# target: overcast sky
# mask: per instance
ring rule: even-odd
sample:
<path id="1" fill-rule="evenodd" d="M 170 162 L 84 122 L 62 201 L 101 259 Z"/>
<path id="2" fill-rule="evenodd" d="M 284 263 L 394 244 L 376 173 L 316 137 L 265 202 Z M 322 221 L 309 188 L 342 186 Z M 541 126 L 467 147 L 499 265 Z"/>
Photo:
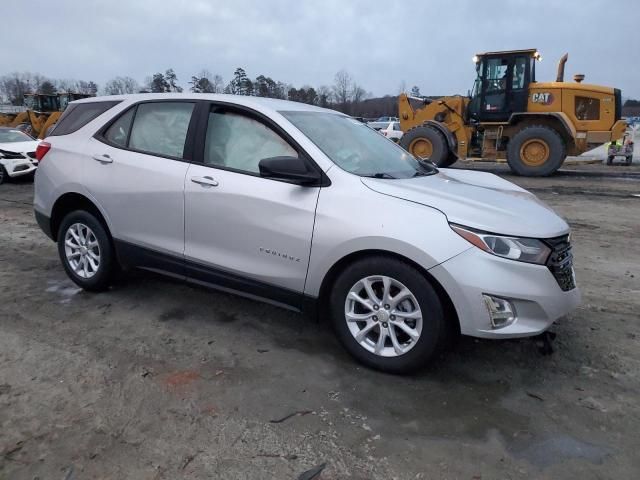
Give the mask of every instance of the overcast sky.
<path id="1" fill-rule="evenodd" d="M 173 67 L 184 87 L 192 75 L 203 69 L 222 75 L 226 83 L 239 65 L 253 78 L 261 74 L 298 86 L 331 84 L 336 71 L 344 68 L 372 95 L 396 94 L 402 82 L 419 86 L 425 95 L 464 93 L 472 86 L 474 71 L 471 59 L 475 52 L 521 48 L 538 48 L 544 56 L 538 70 L 538 80 L 554 80 L 557 60 L 565 51 L 570 53 L 566 74 L 585 73 L 587 82 L 619 87 L 625 97 L 640 98 L 640 0 L 559 0 L 555 1 L 515 0 L 504 1 L 454 0 L 439 1 L 413 0 L 225 0 L 91 0 L 21 1 L 3 0 L 1 9 L 4 28 L 0 29 L 0 74 L 16 71 L 38 72 L 50 77 L 93 80 L 101 86 L 115 75 L 130 75 L 141 83 L 153 73 Z"/>

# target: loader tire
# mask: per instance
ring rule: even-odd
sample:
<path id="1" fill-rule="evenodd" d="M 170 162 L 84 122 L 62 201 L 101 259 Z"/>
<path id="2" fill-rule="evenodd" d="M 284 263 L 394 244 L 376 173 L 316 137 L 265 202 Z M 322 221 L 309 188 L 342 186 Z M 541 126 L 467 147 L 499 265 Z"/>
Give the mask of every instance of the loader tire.
<path id="1" fill-rule="evenodd" d="M 449 149 L 445 137 L 434 128 L 426 125 L 422 125 L 409 129 L 402 137 L 399 144 L 406 150 L 420 160 L 428 160 L 440 167 L 445 167 L 451 164 Z"/>
<path id="2" fill-rule="evenodd" d="M 527 176 L 549 176 L 559 169 L 566 157 L 566 148 L 563 139 L 554 129 L 539 125 L 525 127 L 516 133 L 508 143 L 507 152 L 507 160 L 511 170 L 518 175 Z"/>

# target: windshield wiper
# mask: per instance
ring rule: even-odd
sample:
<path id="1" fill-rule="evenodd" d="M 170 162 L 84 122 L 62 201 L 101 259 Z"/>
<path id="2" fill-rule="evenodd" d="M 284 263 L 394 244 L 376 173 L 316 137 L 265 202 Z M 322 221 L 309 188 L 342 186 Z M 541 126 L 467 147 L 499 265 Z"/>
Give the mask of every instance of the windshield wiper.
<path id="1" fill-rule="evenodd" d="M 438 173 L 438 169 L 436 167 L 429 165 L 425 164 L 421 162 L 420 164 L 419 162 L 419 170 L 418 170 L 414 173 L 413 177 L 425 176 L 429 176 Z"/>
<path id="2" fill-rule="evenodd" d="M 396 177 L 384 172 L 380 172 L 382 173 L 375 173 L 367 176 L 374 178 L 385 179 L 396 179 Z"/>

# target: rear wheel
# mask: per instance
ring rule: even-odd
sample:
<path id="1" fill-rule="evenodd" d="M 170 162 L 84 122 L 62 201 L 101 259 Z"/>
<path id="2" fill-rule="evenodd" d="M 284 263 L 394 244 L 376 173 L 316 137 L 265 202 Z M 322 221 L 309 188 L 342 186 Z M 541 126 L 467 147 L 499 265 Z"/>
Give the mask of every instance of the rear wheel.
<path id="1" fill-rule="evenodd" d="M 8 174 L 4 166 L 5 165 L 0 164 L 0 184 L 2 184 L 8 180 Z"/>
<path id="2" fill-rule="evenodd" d="M 548 176 L 558 170 L 566 157 L 566 150 L 564 142 L 560 135 L 553 129 L 545 126 L 530 126 L 524 128 L 515 134 L 508 144 L 507 153 L 507 158 L 509 166 L 516 174 L 526 176 Z"/>
<path id="3" fill-rule="evenodd" d="M 61 224 L 57 235 L 59 256 L 66 272 L 73 282 L 82 288 L 89 291 L 101 291 L 107 289 L 111 282 L 113 274 L 116 269 L 116 261 L 111 241 L 104 227 L 94 215 L 84 210 L 77 210 L 66 215 Z"/>
<path id="4" fill-rule="evenodd" d="M 330 297 L 331 316 L 336 334 L 344 346 L 354 357 L 367 366 L 384 371 L 396 373 L 405 373 L 424 366 L 438 351 L 445 335 L 443 307 L 434 289 L 422 274 L 411 266 L 397 259 L 386 257 L 372 257 L 354 262 L 342 272 L 337 279 Z"/>
<path id="5" fill-rule="evenodd" d="M 445 167 L 454 162 L 449 162 L 449 149 L 445 137 L 434 128 L 427 125 L 423 125 L 409 129 L 400 140 L 400 145 L 417 158 L 424 160 L 428 160 L 440 167 Z"/>

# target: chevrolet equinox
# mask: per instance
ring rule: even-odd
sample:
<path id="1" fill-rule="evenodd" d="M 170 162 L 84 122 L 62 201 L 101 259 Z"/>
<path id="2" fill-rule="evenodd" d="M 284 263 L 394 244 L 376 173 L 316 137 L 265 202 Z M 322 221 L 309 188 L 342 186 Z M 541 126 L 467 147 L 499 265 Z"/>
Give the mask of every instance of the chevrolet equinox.
<path id="1" fill-rule="evenodd" d="M 450 332 L 493 339 L 539 335 L 579 303 L 567 223 L 531 193 L 492 174 L 458 169 L 439 169 L 417 159 L 367 126 L 341 113 L 300 103 L 244 96 L 197 94 L 146 94 L 93 98 L 72 102 L 46 140 L 38 146 L 34 209 L 39 226 L 57 245 L 66 274 L 84 290 L 106 290 L 118 268 L 137 267 L 302 311 L 324 308 L 344 348 L 365 365 L 391 372 L 405 372 L 425 364 L 439 349 Z"/>

